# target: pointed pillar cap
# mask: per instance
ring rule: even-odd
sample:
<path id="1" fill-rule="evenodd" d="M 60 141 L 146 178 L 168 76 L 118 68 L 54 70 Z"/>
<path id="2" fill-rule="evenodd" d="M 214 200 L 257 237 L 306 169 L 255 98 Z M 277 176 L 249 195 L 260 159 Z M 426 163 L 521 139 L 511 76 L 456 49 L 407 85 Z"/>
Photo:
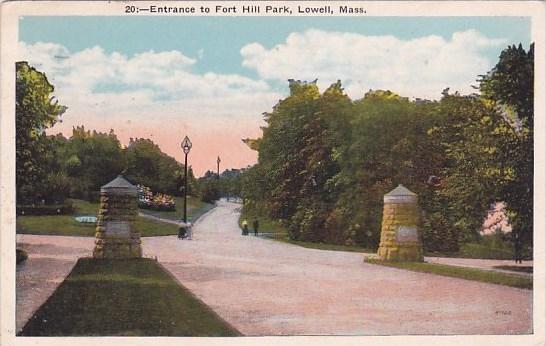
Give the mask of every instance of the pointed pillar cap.
<path id="1" fill-rule="evenodd" d="M 125 179 L 123 175 L 119 174 L 116 178 L 105 185 L 101 187 L 101 192 L 111 193 L 118 194 L 137 195 L 138 193 L 137 187 Z"/>
<path id="2" fill-rule="evenodd" d="M 384 195 L 384 203 L 417 203 L 418 199 L 417 193 L 416 194 L 405 187 L 400 183 L 395 189 Z"/>

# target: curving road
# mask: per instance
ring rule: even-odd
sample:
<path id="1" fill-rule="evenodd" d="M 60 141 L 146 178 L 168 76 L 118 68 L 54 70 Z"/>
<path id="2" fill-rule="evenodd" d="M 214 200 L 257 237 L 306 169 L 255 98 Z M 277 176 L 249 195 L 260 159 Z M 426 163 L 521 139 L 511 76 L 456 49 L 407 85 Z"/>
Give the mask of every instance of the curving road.
<path id="1" fill-rule="evenodd" d="M 144 254 L 158 259 L 179 281 L 245 335 L 332 335 L 483 334 L 517 334 L 530 333 L 532 329 L 532 291 L 408 271 L 363 263 L 363 255 L 356 253 L 315 250 L 250 236 L 241 236 L 237 222 L 239 204 L 219 202 L 217 207 L 207 213 L 195 223 L 193 240 L 180 240 L 175 236 L 143 238 Z M 70 271 L 78 257 L 91 256 L 94 238 L 21 235 L 18 240 L 30 255 L 29 261 L 17 267 L 17 326 L 18 330 L 39 306 L 43 303 Z"/>
<path id="2" fill-rule="evenodd" d="M 519 334 L 532 332 L 532 291 L 377 266 L 363 263 L 363 255 L 356 253 L 315 250 L 249 236 L 241 236 L 237 222 L 239 204 L 219 202 L 218 207 L 210 211 L 195 224 L 193 240 L 178 240 L 175 236 L 167 237 L 144 238 L 144 253 L 155 257 L 189 289 L 245 335 L 310 335 L 461 334 Z"/>

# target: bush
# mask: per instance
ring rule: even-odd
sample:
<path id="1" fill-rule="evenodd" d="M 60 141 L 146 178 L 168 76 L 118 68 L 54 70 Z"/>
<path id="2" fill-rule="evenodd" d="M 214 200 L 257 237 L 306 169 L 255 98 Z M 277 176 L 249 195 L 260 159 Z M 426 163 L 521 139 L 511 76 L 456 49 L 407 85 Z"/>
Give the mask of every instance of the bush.
<path id="1" fill-rule="evenodd" d="M 201 201 L 207 203 L 211 203 L 211 204 L 220 199 L 220 192 L 217 187 L 212 184 L 209 184 L 204 186 L 201 190 Z"/>
<path id="2" fill-rule="evenodd" d="M 137 185 L 138 193 L 138 204 L 139 208 L 145 209 L 149 209 L 157 211 L 176 211 L 176 204 L 173 196 L 161 193 L 153 193 L 150 188 L 139 184 Z"/>
<path id="3" fill-rule="evenodd" d="M 28 255 L 24 250 L 20 249 L 16 249 L 16 264 L 20 264 L 25 261 L 28 257 Z"/>
<path id="4" fill-rule="evenodd" d="M 46 178 L 45 181 L 41 187 L 42 193 L 45 198 L 46 203 L 51 204 L 57 204 L 64 203 L 65 200 L 69 195 L 71 187 L 71 180 L 68 176 L 63 173 L 49 173 Z"/>
<path id="5" fill-rule="evenodd" d="M 33 215 L 37 216 L 40 215 L 61 215 L 70 214 L 74 212 L 73 206 L 71 202 L 65 202 L 64 204 L 60 204 L 48 205 L 47 204 L 41 205 L 40 204 L 34 205 L 20 205 L 16 206 L 16 211 L 17 215 L 26 215 L 24 216 Z"/>
<path id="6" fill-rule="evenodd" d="M 509 260 L 514 258 L 514 254 L 512 250 L 503 249 L 499 248 L 494 248 L 478 243 L 466 243 L 461 246 L 460 252 L 460 256 L 465 258 L 488 259 L 502 259 Z"/>
<path id="7" fill-rule="evenodd" d="M 505 259 L 509 260 L 514 258 L 514 252 L 513 243 L 505 238 L 505 235 L 499 233 L 484 236 L 477 242 L 472 242 L 461 245 L 460 253 L 463 257 L 489 259 Z"/>

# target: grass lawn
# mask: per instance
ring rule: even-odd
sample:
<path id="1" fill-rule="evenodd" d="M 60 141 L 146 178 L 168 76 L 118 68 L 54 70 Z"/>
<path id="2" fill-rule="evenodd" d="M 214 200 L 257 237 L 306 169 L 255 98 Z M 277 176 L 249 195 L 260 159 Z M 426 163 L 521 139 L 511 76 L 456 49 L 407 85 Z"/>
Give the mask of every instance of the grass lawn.
<path id="1" fill-rule="evenodd" d="M 378 250 L 363 247 L 356 245 L 340 245 L 310 242 L 291 240 L 286 229 L 278 222 L 252 212 L 246 211 L 240 215 L 239 225 L 242 229 L 241 221 L 245 219 L 248 221 L 250 234 L 254 232 L 252 226 L 253 220 L 258 219 L 260 224 L 259 231 L 266 238 L 296 245 L 304 247 L 324 250 L 343 251 L 367 253 L 374 253 Z M 468 243 L 462 244 L 459 252 L 453 253 L 425 252 L 425 256 L 462 258 L 487 259 L 513 259 L 513 252 L 509 249 L 492 247 L 491 244 Z"/>
<path id="2" fill-rule="evenodd" d="M 26 324 L 20 334 L 24 336 L 237 336 L 241 334 L 223 320 L 207 306 L 191 294 L 188 290 L 181 286 L 153 260 L 147 259 L 115 260 L 98 260 L 81 258 L 67 278 Z"/>
<path id="3" fill-rule="evenodd" d="M 376 250 L 355 245 L 342 245 L 321 243 L 300 241 L 292 240 L 287 237 L 277 238 L 276 240 L 287 243 L 300 246 L 302 247 L 322 250 L 339 251 L 355 252 L 364 253 L 375 253 Z"/>
<path id="4" fill-rule="evenodd" d="M 253 233 L 253 228 L 252 224 L 255 219 L 258 219 L 259 223 L 259 233 L 266 234 L 266 238 L 303 247 L 323 250 L 338 251 L 360 252 L 363 253 L 373 253 L 377 251 L 356 245 L 342 245 L 321 243 L 292 240 L 288 237 L 288 232 L 280 223 L 254 213 L 246 212 L 241 214 L 239 221 L 239 227 L 242 227 L 242 220 L 246 219 L 249 225 L 249 231 L 251 236 Z"/>
<path id="5" fill-rule="evenodd" d="M 262 216 L 251 212 L 246 211 L 241 213 L 239 220 L 239 226 L 242 230 L 242 221 L 246 219 L 248 223 L 249 231 L 251 233 L 253 233 L 253 228 L 252 224 L 255 219 L 258 219 L 259 223 L 259 233 L 268 233 L 271 238 L 275 238 L 280 237 L 287 236 L 287 230 L 278 222 Z"/>
<path id="6" fill-rule="evenodd" d="M 523 266 L 503 265 L 499 265 L 501 266 L 496 266 L 493 268 L 504 270 L 519 272 L 528 273 L 533 273 L 533 267 L 531 266 Z"/>
<path id="7" fill-rule="evenodd" d="M 73 217 L 87 215 L 97 215 L 99 207 L 99 203 L 92 203 L 81 200 L 72 200 L 74 207 L 74 214 L 70 215 L 32 216 L 17 216 L 17 233 L 24 234 L 54 235 L 73 236 L 94 236 L 95 232 L 95 225 L 77 222 Z M 137 217 L 135 224 L 136 230 L 140 232 L 142 236 L 149 236 L 172 235 L 177 234 L 178 226 L 172 224 L 146 219 L 142 217 Z"/>
<path id="8" fill-rule="evenodd" d="M 191 196 L 188 196 L 187 205 L 187 211 L 188 221 L 195 220 L 203 214 L 212 209 L 215 205 L 203 202 L 199 198 Z M 173 220 L 183 220 L 183 207 L 184 201 L 183 197 L 175 197 L 176 211 L 157 211 L 145 209 L 140 209 L 140 212 L 143 213 L 161 218 Z"/>
<path id="9" fill-rule="evenodd" d="M 530 277 L 526 277 L 519 275 L 511 275 L 511 274 L 477 269 L 420 262 L 386 262 L 370 258 L 366 258 L 365 261 L 367 263 L 392 267 L 414 271 L 452 277 L 503 285 L 520 288 L 529 289 L 533 289 L 533 279 Z"/>

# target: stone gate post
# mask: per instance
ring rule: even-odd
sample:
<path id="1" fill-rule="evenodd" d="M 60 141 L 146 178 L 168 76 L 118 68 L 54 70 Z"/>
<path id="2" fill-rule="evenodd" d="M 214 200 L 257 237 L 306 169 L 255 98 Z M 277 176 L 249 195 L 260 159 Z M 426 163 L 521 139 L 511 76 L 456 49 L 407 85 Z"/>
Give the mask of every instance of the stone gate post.
<path id="1" fill-rule="evenodd" d="M 138 214 L 138 192 L 136 187 L 130 183 L 120 174 L 116 179 L 101 187 L 100 202 L 100 207 L 97 221 L 95 247 L 93 253 L 93 258 L 107 258 L 111 259 L 132 258 L 142 257 L 142 252 L 140 234 L 134 230 L 134 222 Z"/>
<path id="2" fill-rule="evenodd" d="M 418 226 L 419 224 L 419 213 L 418 196 L 400 184 L 399 186 L 384 196 L 384 203 L 380 243 L 378 251 L 378 255 L 380 259 L 388 261 L 423 261 L 423 252 L 422 241 Z"/>

